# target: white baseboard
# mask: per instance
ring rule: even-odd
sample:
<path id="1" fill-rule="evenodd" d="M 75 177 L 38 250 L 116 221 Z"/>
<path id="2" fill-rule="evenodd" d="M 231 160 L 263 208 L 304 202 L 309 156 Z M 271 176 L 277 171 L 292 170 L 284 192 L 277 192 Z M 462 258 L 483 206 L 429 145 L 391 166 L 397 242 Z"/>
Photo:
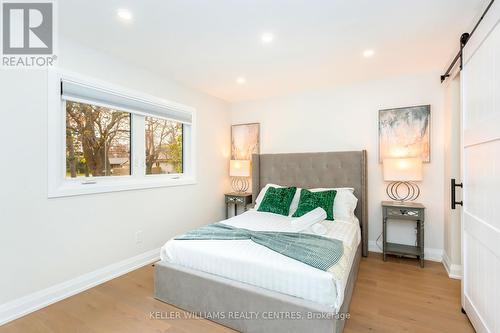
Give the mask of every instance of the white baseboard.
<path id="1" fill-rule="evenodd" d="M 110 280 L 151 263 L 159 260 L 160 249 L 155 249 L 139 255 L 129 258 L 75 278 L 11 301 L 0 305 L 0 325 L 4 324 L 42 308 Z"/>
<path id="2" fill-rule="evenodd" d="M 445 268 L 447 272 L 449 277 L 453 279 L 459 279 L 459 281 L 462 277 L 462 267 L 461 265 L 451 264 L 451 261 L 449 257 L 446 253 L 447 252 L 443 252 L 443 265 Z"/>
<path id="3" fill-rule="evenodd" d="M 463 294 L 463 307 L 466 312 L 467 316 L 472 324 L 473 327 L 476 332 L 486 332 L 490 333 L 491 332 L 485 324 L 486 322 L 481 315 L 477 309 L 476 305 L 474 304 L 467 294 Z"/>
<path id="4" fill-rule="evenodd" d="M 424 251 L 425 260 L 428 260 L 438 262 L 442 262 L 443 258 L 443 250 L 441 249 L 429 248 L 425 248 Z M 383 251 L 377 246 L 376 241 L 370 240 L 368 246 L 368 248 L 370 252 L 375 252 L 380 253 Z"/>

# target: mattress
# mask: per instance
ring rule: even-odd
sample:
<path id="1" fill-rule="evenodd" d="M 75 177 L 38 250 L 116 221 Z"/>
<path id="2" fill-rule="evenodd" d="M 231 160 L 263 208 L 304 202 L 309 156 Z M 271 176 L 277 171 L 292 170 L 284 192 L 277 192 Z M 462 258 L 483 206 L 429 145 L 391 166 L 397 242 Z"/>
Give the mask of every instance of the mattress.
<path id="1" fill-rule="evenodd" d="M 359 223 L 356 217 L 351 220 L 319 221 L 326 228 L 326 232 L 323 236 L 343 240 L 344 253 L 340 261 L 328 271 L 320 270 L 288 257 L 284 256 L 265 247 L 248 240 L 170 240 L 161 248 L 161 260 L 263 288 L 330 306 L 335 311 L 339 309 L 344 299 L 344 292 L 356 251 L 361 239 Z M 260 231 L 272 231 L 285 232 L 290 231 L 291 221 L 290 217 L 250 210 L 240 215 L 220 222 L 234 227 Z M 306 229 L 304 233 L 313 233 L 311 229 Z"/>

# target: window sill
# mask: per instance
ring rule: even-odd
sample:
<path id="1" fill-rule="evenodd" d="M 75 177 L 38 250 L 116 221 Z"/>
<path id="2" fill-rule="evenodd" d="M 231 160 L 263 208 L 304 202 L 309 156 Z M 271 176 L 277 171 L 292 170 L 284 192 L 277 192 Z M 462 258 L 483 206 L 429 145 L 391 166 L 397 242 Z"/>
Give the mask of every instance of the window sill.
<path id="1" fill-rule="evenodd" d="M 130 178 L 126 176 L 112 179 L 92 179 L 92 182 L 86 181 L 82 179 L 74 180 L 66 180 L 59 185 L 53 188 L 49 188 L 48 194 L 48 198 L 53 198 L 73 196 L 124 191 L 168 187 L 191 185 L 197 184 L 194 177 L 187 177 L 173 178 L 170 176 L 154 176 L 155 178 L 150 176 L 139 179 L 135 178 Z"/>

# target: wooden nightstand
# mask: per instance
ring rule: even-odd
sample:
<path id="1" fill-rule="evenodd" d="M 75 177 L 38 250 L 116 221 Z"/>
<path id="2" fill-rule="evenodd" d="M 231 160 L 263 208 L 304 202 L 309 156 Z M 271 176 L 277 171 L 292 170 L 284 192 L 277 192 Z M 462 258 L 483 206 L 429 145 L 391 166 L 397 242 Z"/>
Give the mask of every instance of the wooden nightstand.
<path id="1" fill-rule="evenodd" d="M 233 193 L 229 193 L 225 194 L 226 212 L 226 218 L 229 218 L 229 207 L 232 203 L 234 206 L 234 212 L 235 216 L 238 215 L 238 206 L 243 206 L 245 212 L 246 210 L 248 205 L 252 203 L 252 194 L 250 193 L 241 193 L 231 192 Z"/>
<path id="2" fill-rule="evenodd" d="M 383 259 L 385 262 L 387 254 L 406 255 L 416 256 L 420 261 L 420 266 L 424 268 L 424 228 L 425 206 L 419 203 L 407 202 L 403 203 L 388 201 L 382 201 L 383 219 Z M 389 219 L 392 219 L 408 221 L 415 221 L 417 224 L 417 244 L 416 246 L 393 243 L 387 242 L 387 223 Z"/>

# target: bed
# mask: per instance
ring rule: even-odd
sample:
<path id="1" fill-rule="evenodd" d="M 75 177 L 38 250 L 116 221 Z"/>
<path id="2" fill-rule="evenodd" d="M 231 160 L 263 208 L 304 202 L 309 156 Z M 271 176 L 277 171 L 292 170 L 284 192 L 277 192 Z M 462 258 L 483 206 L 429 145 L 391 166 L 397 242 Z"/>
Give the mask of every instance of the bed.
<path id="1" fill-rule="evenodd" d="M 190 249 L 189 245 L 168 243 L 162 250 L 162 260 L 155 265 L 155 298 L 242 332 L 308 332 L 312 329 L 316 332 L 341 333 L 344 327 L 361 257 L 367 255 L 367 204 L 366 151 L 340 152 L 254 155 L 252 163 L 252 190 L 254 200 L 265 185 L 271 183 L 304 188 L 331 187 L 352 187 L 358 202 L 356 207 L 354 220 L 339 220 L 334 223 L 326 222 L 330 234 L 343 238 L 344 245 L 352 248 L 343 255 L 345 271 L 332 281 L 326 272 L 313 268 L 304 269 L 304 265 L 250 241 L 233 243 L 231 251 L 223 251 L 224 241 L 195 241 L 206 243 Z M 252 211 L 224 222 L 239 228 L 252 228 L 253 214 L 260 214 Z M 282 218 L 269 216 L 265 223 L 278 231 L 285 223 Z M 193 250 L 203 248 L 203 252 L 197 252 Z"/>

